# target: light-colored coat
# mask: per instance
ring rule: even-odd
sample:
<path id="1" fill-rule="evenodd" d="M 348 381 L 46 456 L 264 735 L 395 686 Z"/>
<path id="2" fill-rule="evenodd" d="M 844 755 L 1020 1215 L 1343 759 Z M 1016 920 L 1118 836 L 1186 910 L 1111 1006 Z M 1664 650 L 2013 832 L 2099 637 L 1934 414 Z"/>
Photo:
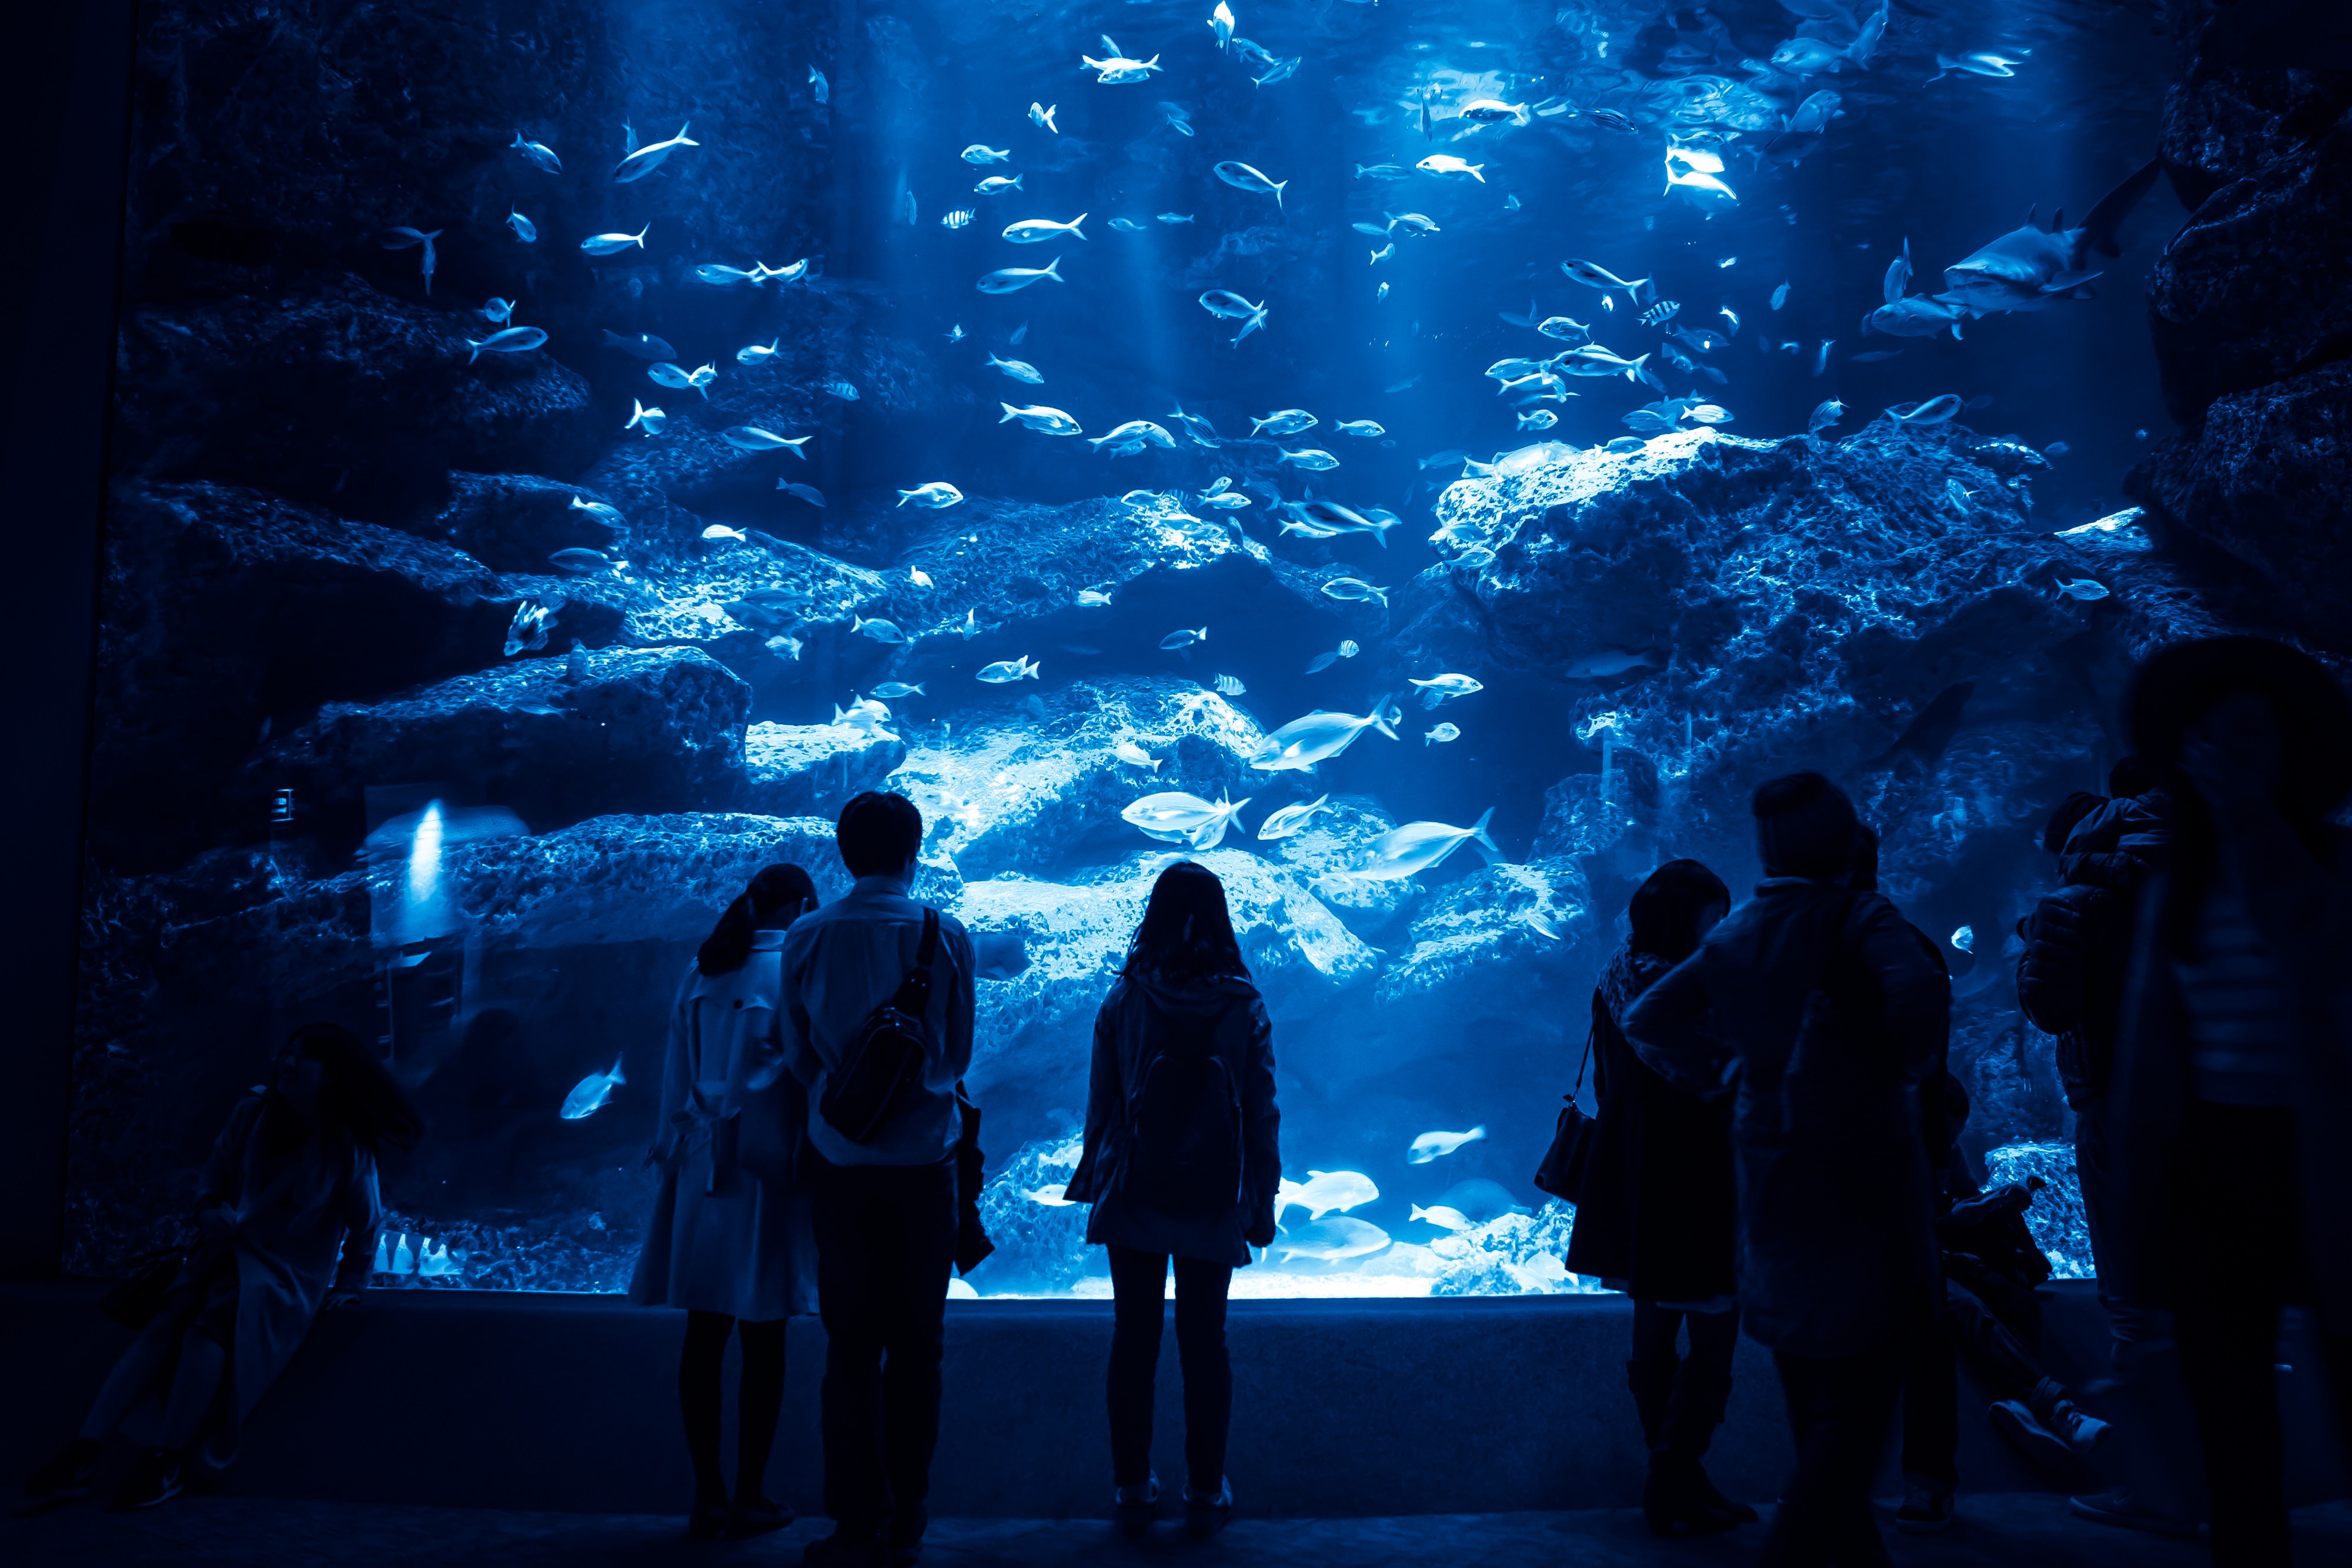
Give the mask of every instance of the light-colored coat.
<path id="1" fill-rule="evenodd" d="M 785 1070 L 780 1035 L 781 952 L 783 931 L 758 931 L 745 966 L 726 975 L 705 976 L 690 967 L 673 1011 L 662 1080 L 661 1123 L 649 1157 L 662 1168 L 662 1182 L 630 1289 L 633 1301 L 764 1322 L 814 1311 L 815 1266 L 810 1195 L 799 1183 L 764 1181 L 735 1166 L 731 1154 L 744 1117 L 778 1118 L 787 1141 L 796 1142 L 806 1121 L 805 1096 Z"/>

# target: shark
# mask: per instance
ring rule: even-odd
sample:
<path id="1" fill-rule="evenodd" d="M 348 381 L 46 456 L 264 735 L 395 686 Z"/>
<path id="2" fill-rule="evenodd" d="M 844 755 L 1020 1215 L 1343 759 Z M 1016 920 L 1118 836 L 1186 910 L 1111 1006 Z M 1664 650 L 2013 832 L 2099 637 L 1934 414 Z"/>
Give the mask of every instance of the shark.
<path id="1" fill-rule="evenodd" d="M 2068 228 L 2061 209 L 2048 230 L 2041 227 L 2031 212 L 2026 225 L 2000 237 L 1945 269 L 1946 292 L 1933 298 L 1975 314 L 2043 308 L 2061 298 L 2090 298 L 2084 287 L 2103 274 L 2087 267 L 2093 253 L 2112 258 L 2123 254 L 2116 235 L 2123 220 L 2144 196 L 2156 178 L 2159 165 L 2152 159 L 2101 198 L 2080 227 Z"/>

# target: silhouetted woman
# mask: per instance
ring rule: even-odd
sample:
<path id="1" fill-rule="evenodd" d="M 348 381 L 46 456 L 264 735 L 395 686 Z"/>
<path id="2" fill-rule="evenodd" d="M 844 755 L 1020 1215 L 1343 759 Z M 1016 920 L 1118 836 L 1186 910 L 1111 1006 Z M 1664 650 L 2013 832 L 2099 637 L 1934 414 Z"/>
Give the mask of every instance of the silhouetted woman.
<path id="1" fill-rule="evenodd" d="M 374 1056 L 341 1026 L 316 1022 L 296 1030 L 272 1059 L 269 1082 L 238 1101 L 201 1176 L 195 1217 L 198 1237 L 154 1316 L 116 1364 L 75 1439 L 27 1483 L 35 1493 L 58 1498 L 88 1496 L 102 1443 L 119 1427 L 147 1447 L 111 1499 L 118 1511 L 154 1506 L 180 1492 L 184 1462 L 224 1468 L 235 1456 L 243 1419 L 289 1362 L 320 1312 L 353 1303 L 369 1281 L 381 1213 L 376 1163 L 380 1152 L 413 1147 L 423 1127 L 406 1096 Z"/>
<path id="2" fill-rule="evenodd" d="M 1729 891 L 1703 863 L 1684 858 L 1659 866 L 1634 894 L 1628 910 L 1631 933 L 1606 967 L 1592 997 L 1590 1043 L 1598 1109 L 1595 1140 L 1578 1204 L 1566 1267 L 1629 1293 L 1634 1300 L 1633 1341 L 1626 1373 L 1652 1459 L 1642 1501 L 1648 1525 L 1657 1534 L 1719 1532 L 1757 1518 L 1756 1511 L 1722 1496 L 1700 1463 L 1726 1408 L 1738 1322 L 1734 1300 L 1735 1186 L 1727 1104 L 1712 1104 L 1676 1089 L 1638 1060 L 1620 1025 L 1635 998 L 1696 947 L 1730 908 Z M 1689 1355 L 1678 1355 L 1677 1339 L 1687 1326 Z"/>
<path id="3" fill-rule="evenodd" d="M 1231 1403 L 1231 1369 L 1223 1332 L 1232 1270 L 1250 1263 L 1250 1247 L 1272 1243 L 1280 1166 L 1269 1018 L 1241 956 L 1221 881 L 1198 863 L 1176 862 L 1160 875 L 1120 973 L 1097 1016 L 1083 1155 L 1066 1196 L 1092 1205 L 1086 1239 L 1108 1246 L 1116 1306 L 1108 1390 L 1118 1519 L 1122 1531 L 1139 1535 L 1154 1516 L 1160 1490 L 1150 1462 L 1155 1376 L 1171 1256 L 1174 1269 L 1176 1334 L 1185 1385 L 1186 1527 L 1193 1536 L 1210 1536 L 1230 1518 L 1234 1500 L 1223 1469 Z"/>
<path id="4" fill-rule="evenodd" d="M 786 1318 L 814 1311 L 815 1265 L 810 1194 L 793 1177 L 792 1162 L 806 1124 L 805 1094 L 784 1067 L 781 1040 L 781 949 L 786 926 L 817 903 L 811 877 L 798 865 L 778 864 L 763 868 L 722 915 L 683 979 L 672 1017 L 663 1075 L 660 1130 L 649 1158 L 662 1168 L 662 1183 L 630 1291 L 636 1302 L 685 1309 L 688 1317 L 679 1371 L 679 1397 L 698 1489 L 688 1530 L 694 1539 L 753 1536 L 791 1524 L 793 1513 L 767 1498 L 762 1488 L 783 1394 Z M 737 1484 L 731 1505 L 720 1468 L 721 1369 L 730 1333 L 740 1333 Z"/>
<path id="5" fill-rule="evenodd" d="M 2174 1308 L 2179 1359 L 2198 1417 L 2209 1487 L 2210 1542 L 2217 1564 L 2284 1564 L 2291 1561 L 2274 1361 L 2279 1309 L 2289 1301 L 2315 1307 L 2338 1421 L 2352 1434 L 2352 837 L 2332 821 L 2352 791 L 2352 704 L 2316 661 L 2275 643 L 2235 636 L 2179 644 L 2156 653 L 2138 674 L 2128 707 L 2135 749 L 2162 772 L 2173 806 L 2173 869 L 2147 886 L 2116 1071 L 2124 1298 Z"/>

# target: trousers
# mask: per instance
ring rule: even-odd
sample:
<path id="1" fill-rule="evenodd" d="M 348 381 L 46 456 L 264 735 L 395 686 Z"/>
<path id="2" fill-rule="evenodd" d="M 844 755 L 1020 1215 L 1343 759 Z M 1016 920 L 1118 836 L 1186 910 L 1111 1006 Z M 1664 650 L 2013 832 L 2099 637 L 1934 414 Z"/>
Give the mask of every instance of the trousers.
<path id="1" fill-rule="evenodd" d="M 1114 1291 L 1114 1324 L 1108 1378 L 1108 1397 L 1115 1485 L 1140 1489 L 1150 1475 L 1157 1365 L 1162 1335 L 1171 1257 L 1112 1244 L 1108 1248 Z M 1213 1498 L 1222 1485 L 1232 1403 L 1232 1375 L 1225 1328 L 1232 1267 L 1179 1256 L 1172 1259 L 1175 1282 L 1175 1330 L 1183 1378 L 1187 1483 L 1195 1494 Z"/>
<path id="2" fill-rule="evenodd" d="M 1891 1562 L 1872 1511 L 1870 1489 L 1876 1464 L 1893 1421 L 1901 1386 L 1906 1336 L 1868 1354 L 1830 1359 L 1775 1354 L 1797 1455 L 1795 1469 L 1767 1533 L 1758 1561 L 1760 1568 L 1881 1568 Z"/>

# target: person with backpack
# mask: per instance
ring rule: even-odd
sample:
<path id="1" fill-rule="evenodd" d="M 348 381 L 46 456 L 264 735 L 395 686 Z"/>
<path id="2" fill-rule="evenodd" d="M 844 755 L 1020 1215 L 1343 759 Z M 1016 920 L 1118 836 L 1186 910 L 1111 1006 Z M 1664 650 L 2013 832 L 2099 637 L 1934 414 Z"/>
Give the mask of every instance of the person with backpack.
<path id="1" fill-rule="evenodd" d="M 926 1529 L 929 1469 L 939 1430 L 946 1292 L 956 1253 L 960 1218 L 957 1152 L 962 1124 L 957 1085 L 972 1055 L 976 968 L 971 939 L 955 917 L 922 905 L 909 895 L 924 834 L 919 810 L 902 795 L 867 791 L 847 802 L 837 820 L 836 844 L 855 883 L 849 894 L 793 921 L 780 949 L 786 1064 L 808 1094 L 804 1161 L 813 1176 L 819 1306 L 829 1345 L 821 1396 L 825 1508 L 836 1529 L 804 1551 L 811 1565 L 913 1563 Z"/>
<path id="2" fill-rule="evenodd" d="M 1797 773 L 1766 781 L 1751 800 L 1765 878 L 1687 958 L 1645 990 L 1624 1017 L 1623 1030 L 1643 1061 L 1675 1084 L 1702 1094 L 1731 1084 L 1738 1203 L 1738 1299 L 1746 1332 L 1775 1354 L 1798 1459 L 1759 1557 L 1766 1568 L 1888 1563 L 1871 1506 L 1870 1482 L 1895 1416 L 1907 1350 L 1935 1301 L 1937 1285 L 1927 1157 L 1921 1131 L 1918 1086 L 1944 1061 L 1951 987 L 1940 967 L 1884 895 L 1847 886 L 1861 826 L 1849 798 L 1819 773 Z"/>
<path id="3" fill-rule="evenodd" d="M 688 1530 L 692 1540 L 744 1539 L 789 1526 L 793 1512 L 764 1496 L 763 1484 L 783 1395 L 786 1318 L 814 1310 L 816 1270 L 810 1194 L 792 1166 L 806 1122 L 805 1094 L 784 1067 L 780 1004 L 782 940 L 793 919 L 817 906 L 814 883 L 798 864 L 764 867 L 724 912 L 683 978 L 672 1018 L 661 1085 L 661 1120 L 648 1160 L 661 1169 L 661 1184 L 630 1290 L 634 1301 L 684 1309 L 688 1322 L 679 1371 L 680 1405 L 698 1488 Z M 721 1372 L 728 1339 L 738 1333 L 741 1343 L 737 1484 L 731 1506 L 720 1467 Z"/>
<path id="4" fill-rule="evenodd" d="M 1243 960 L 1220 880 L 1203 865 L 1180 861 L 1160 874 L 1120 971 L 1097 1017 L 1082 1157 L 1065 1197 L 1091 1206 L 1086 1240 L 1107 1247 L 1116 1303 L 1108 1385 L 1117 1522 L 1127 1535 L 1141 1535 L 1155 1516 L 1160 1490 L 1150 1463 L 1154 1387 L 1171 1259 L 1175 1282 L 1175 1330 L 1185 1385 L 1185 1529 L 1197 1539 L 1212 1535 L 1230 1519 L 1234 1502 L 1223 1469 L 1233 1384 L 1224 1329 L 1231 1273 L 1274 1239 L 1281 1167 L 1269 1019 Z"/>
<path id="5" fill-rule="evenodd" d="M 1730 1395 L 1739 1320 L 1733 1297 L 1736 1203 L 1727 1105 L 1677 1088 L 1639 1061 L 1620 1023 L 1641 993 L 1692 953 L 1730 908 L 1730 894 L 1719 877 L 1696 860 L 1680 859 L 1660 865 L 1636 890 L 1628 907 L 1629 934 L 1593 988 L 1588 1045 L 1597 1104 L 1593 1148 L 1583 1174 L 1566 1267 L 1633 1297 L 1633 1352 L 1625 1371 L 1650 1457 L 1641 1505 L 1653 1534 L 1716 1534 L 1758 1519 L 1755 1511 L 1720 1493 L 1701 1464 Z M 1686 1324 L 1690 1354 L 1677 1354 Z"/>

